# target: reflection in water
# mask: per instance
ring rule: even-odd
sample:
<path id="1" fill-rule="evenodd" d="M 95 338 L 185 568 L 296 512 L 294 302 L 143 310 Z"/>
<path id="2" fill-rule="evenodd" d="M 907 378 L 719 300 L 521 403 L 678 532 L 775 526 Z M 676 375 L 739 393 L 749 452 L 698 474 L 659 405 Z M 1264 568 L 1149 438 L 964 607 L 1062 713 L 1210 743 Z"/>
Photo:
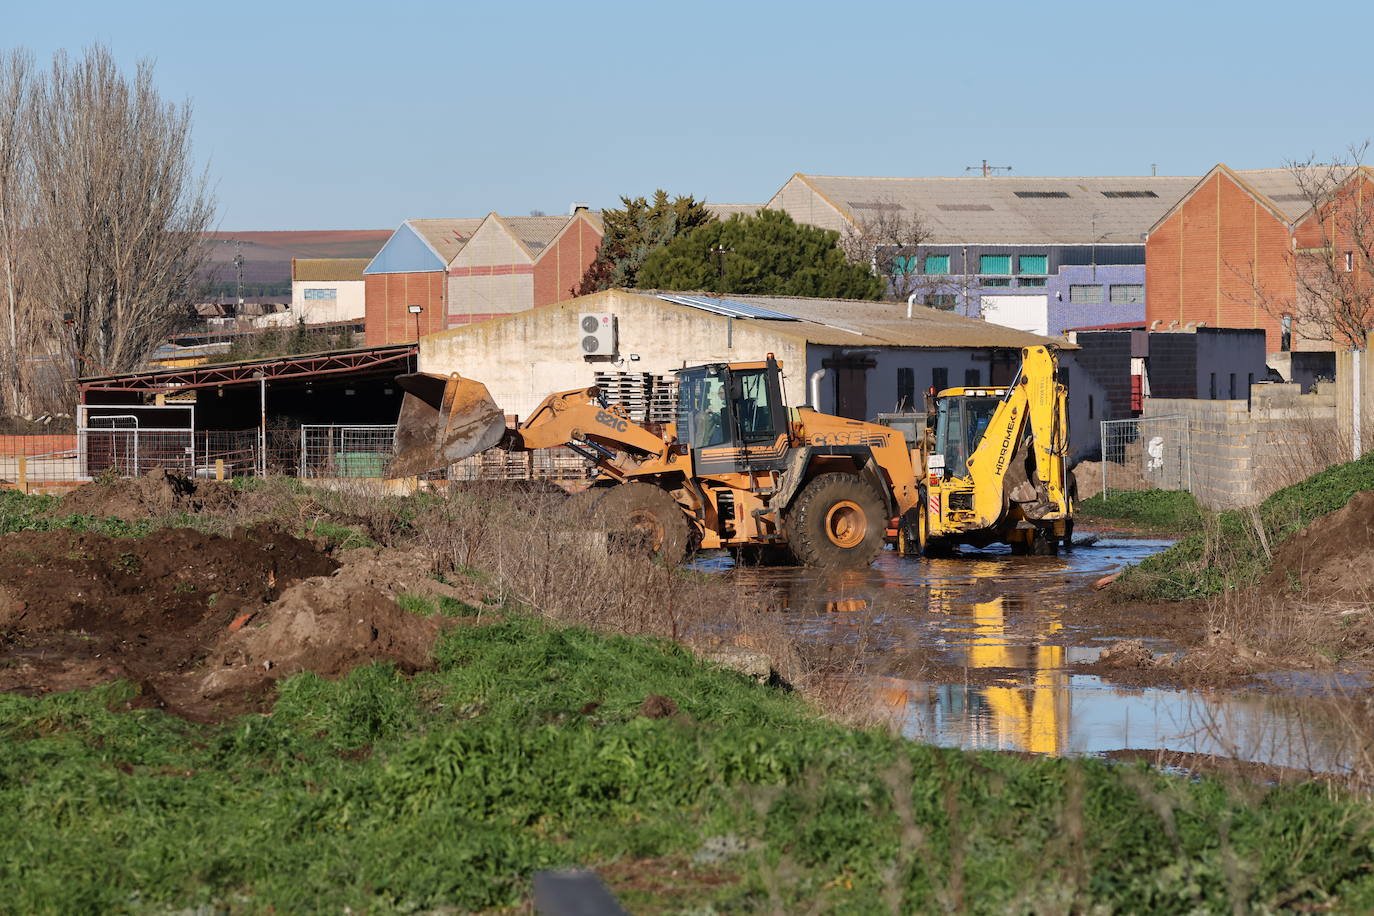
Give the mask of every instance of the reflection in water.
<path id="1" fill-rule="evenodd" d="M 807 569 L 731 569 L 728 563 L 708 561 L 699 566 L 721 570 L 742 587 L 768 590 L 786 611 L 794 634 L 805 641 L 850 646 L 860 652 L 877 703 L 910 738 L 963 748 L 1014 750 L 1053 755 L 1095 753 L 1122 748 L 1152 748 L 1224 755 L 1289 766 L 1339 770 L 1340 753 L 1309 733 L 1293 713 L 1260 695 L 1159 689 L 1121 689 L 1092 676 L 1072 674 L 1072 663 L 1095 659 L 1097 647 L 1075 645 L 1076 608 L 1085 582 L 1165 548 L 1167 540 L 1104 540 L 1057 558 L 1016 557 L 993 550 L 948 560 L 908 560 L 887 551 L 869 570 L 829 572 Z"/>

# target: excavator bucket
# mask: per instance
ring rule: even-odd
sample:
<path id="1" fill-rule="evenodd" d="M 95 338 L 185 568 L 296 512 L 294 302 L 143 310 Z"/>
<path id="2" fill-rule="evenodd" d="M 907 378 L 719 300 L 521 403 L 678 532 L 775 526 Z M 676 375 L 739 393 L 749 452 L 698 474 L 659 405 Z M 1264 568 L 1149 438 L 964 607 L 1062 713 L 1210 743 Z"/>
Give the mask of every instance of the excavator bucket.
<path id="1" fill-rule="evenodd" d="M 453 374 L 447 377 L 423 373 L 400 375 L 396 381 L 405 392 L 394 440 L 394 455 L 385 474 L 390 478 L 408 477 L 444 468 L 450 464 L 498 445 L 506 431 L 505 414 L 494 402 L 485 385 Z"/>

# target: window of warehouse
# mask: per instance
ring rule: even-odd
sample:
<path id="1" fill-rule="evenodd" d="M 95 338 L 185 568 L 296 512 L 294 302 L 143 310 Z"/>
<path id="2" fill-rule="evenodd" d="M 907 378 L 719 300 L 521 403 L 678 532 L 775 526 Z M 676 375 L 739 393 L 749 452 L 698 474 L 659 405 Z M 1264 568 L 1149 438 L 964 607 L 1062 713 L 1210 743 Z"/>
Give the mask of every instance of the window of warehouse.
<path id="1" fill-rule="evenodd" d="M 980 255 L 980 273 L 986 275 L 1011 275 L 1011 255 Z"/>
<path id="2" fill-rule="evenodd" d="M 1099 304 L 1103 302 L 1103 284 L 1070 284 L 1070 303 L 1075 304 Z"/>
<path id="3" fill-rule="evenodd" d="M 950 255 L 927 255 L 924 260 L 924 273 L 928 275 L 947 275 L 950 271 Z"/>
<path id="4" fill-rule="evenodd" d="M 1019 255 L 1018 260 L 1018 274 L 1043 275 L 1048 274 L 1048 260 L 1047 255 Z"/>
<path id="5" fill-rule="evenodd" d="M 1143 284 L 1115 284 L 1110 287 L 1110 303 L 1115 304 L 1144 304 Z"/>
<path id="6" fill-rule="evenodd" d="M 330 300 L 337 299 L 337 288 L 306 288 L 304 291 L 304 299 L 309 300 Z"/>

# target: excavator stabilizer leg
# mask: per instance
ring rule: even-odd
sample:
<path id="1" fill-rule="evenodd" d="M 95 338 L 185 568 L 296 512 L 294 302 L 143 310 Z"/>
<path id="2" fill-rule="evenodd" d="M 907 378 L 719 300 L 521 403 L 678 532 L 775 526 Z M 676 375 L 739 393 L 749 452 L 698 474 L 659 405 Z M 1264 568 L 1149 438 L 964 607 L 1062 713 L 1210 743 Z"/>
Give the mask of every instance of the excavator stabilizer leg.
<path id="1" fill-rule="evenodd" d="M 404 478 L 444 468 L 450 464 L 499 445 L 506 431 L 505 414 L 494 402 L 486 386 L 455 373 L 447 377 L 423 373 L 400 375 L 396 382 L 405 392 L 394 440 L 394 455 L 386 471 L 387 478 Z"/>

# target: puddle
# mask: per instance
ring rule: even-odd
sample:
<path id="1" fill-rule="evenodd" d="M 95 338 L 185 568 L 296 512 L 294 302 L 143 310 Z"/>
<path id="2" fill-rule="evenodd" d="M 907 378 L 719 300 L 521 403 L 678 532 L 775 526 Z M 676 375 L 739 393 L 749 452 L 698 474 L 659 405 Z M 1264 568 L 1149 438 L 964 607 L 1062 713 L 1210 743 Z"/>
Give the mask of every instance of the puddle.
<path id="1" fill-rule="evenodd" d="M 1056 558 L 1020 557 L 996 548 L 942 561 L 907 559 L 888 551 L 868 570 L 831 572 L 810 569 L 735 568 L 726 557 L 704 557 L 695 567 L 719 572 L 743 587 L 770 591 L 786 612 L 788 625 L 803 643 L 847 650 L 865 680 L 876 708 L 912 739 L 969 749 L 997 749 L 1056 755 L 1097 754 L 1124 749 L 1152 749 L 1216 755 L 1287 767 L 1328 771 L 1343 770 L 1341 750 L 1294 713 L 1291 697 L 1282 702 L 1262 688 L 1230 691 L 1119 687 L 1096 676 L 1072 673 L 1075 663 L 1093 661 L 1114 636 L 1075 611 L 1088 582 L 1166 548 L 1171 540 L 1106 537 Z M 1176 649 L 1165 639 L 1144 640 L 1155 653 Z"/>

